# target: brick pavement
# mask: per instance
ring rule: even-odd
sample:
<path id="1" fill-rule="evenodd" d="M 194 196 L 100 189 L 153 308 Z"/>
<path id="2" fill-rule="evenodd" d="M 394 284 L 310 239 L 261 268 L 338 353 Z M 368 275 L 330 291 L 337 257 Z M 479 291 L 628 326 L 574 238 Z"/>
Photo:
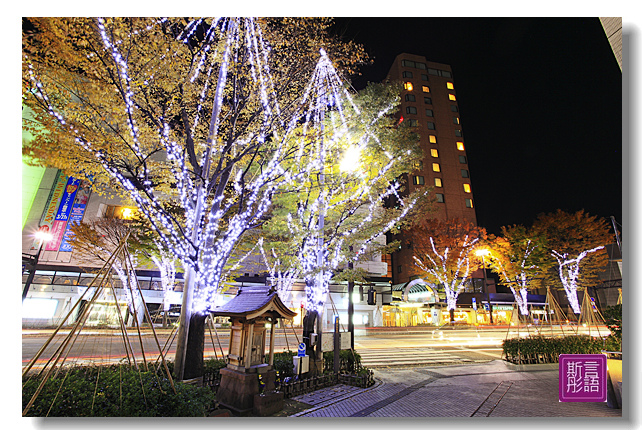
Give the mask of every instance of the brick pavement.
<path id="1" fill-rule="evenodd" d="M 293 398 L 298 401 L 312 405 L 310 409 L 291 415 L 295 417 L 471 417 L 474 413 L 476 417 L 622 417 L 622 409 L 610 409 L 605 403 L 563 403 L 558 401 L 558 372 L 556 364 L 523 366 L 516 366 L 499 360 L 490 363 L 454 366 L 439 366 L 390 369 L 375 369 L 376 385 L 367 389 L 343 386 L 333 387 Z"/>

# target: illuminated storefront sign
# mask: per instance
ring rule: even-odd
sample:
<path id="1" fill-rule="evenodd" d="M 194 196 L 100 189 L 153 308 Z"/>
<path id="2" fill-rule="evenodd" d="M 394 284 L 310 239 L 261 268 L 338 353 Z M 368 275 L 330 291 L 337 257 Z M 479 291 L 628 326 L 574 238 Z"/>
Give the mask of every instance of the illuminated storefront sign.
<path id="1" fill-rule="evenodd" d="M 58 171 L 55 178 L 53 187 L 51 191 L 39 224 L 42 230 L 46 232 L 50 232 L 52 228 L 56 213 L 68 179 L 67 176 Z M 32 249 L 37 249 L 40 245 L 40 240 L 36 239 L 32 245 Z"/>
<path id="2" fill-rule="evenodd" d="M 80 180 L 72 177 L 69 177 L 62 196 L 60 200 L 60 204 L 51 228 L 52 240 L 49 241 L 45 249 L 48 251 L 58 251 L 67 225 L 75 197 L 79 187 Z"/>

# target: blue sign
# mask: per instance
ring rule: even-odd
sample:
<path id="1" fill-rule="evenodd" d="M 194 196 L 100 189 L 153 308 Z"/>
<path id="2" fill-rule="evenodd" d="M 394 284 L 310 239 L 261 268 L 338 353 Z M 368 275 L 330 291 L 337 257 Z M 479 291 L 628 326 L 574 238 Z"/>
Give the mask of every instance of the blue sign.
<path id="1" fill-rule="evenodd" d="M 476 298 L 473 297 L 472 300 L 472 306 L 474 310 L 477 310 L 477 307 Z"/>
<path id="2" fill-rule="evenodd" d="M 298 347 L 298 352 L 297 356 L 300 357 L 304 357 L 306 354 L 306 347 L 305 343 L 300 343 Z"/>

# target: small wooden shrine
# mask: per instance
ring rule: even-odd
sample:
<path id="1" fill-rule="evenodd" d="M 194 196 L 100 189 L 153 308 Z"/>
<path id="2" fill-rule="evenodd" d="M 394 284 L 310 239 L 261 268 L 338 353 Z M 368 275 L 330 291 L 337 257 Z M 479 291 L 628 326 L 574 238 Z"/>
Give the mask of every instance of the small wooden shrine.
<path id="1" fill-rule="evenodd" d="M 212 310 L 212 316 L 229 316 L 231 321 L 231 328 L 227 367 L 221 370 L 221 383 L 216 397 L 220 404 L 241 414 L 246 414 L 252 410 L 261 415 L 269 415 L 272 410 L 277 411 L 282 408 L 283 398 L 282 393 L 274 393 L 276 374 L 273 368 L 274 348 L 274 329 L 278 319 L 291 319 L 297 314 L 282 303 L 275 289 L 268 286 L 240 287 L 236 296 L 226 304 Z M 269 324 L 269 356 L 266 364 L 265 355 L 267 336 L 266 324 Z M 264 393 L 259 397 L 259 374 L 264 384 Z M 261 407 L 257 402 L 265 405 L 270 407 Z"/>

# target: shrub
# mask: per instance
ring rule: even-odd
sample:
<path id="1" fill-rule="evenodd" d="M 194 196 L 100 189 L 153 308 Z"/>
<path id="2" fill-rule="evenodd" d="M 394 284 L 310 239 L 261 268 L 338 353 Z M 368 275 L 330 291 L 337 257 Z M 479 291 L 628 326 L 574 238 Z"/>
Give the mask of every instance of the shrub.
<path id="1" fill-rule="evenodd" d="M 279 376 L 282 378 L 294 376 L 294 369 L 293 358 L 295 355 L 295 353 L 291 351 L 286 351 L 278 353 L 274 353 L 274 358 L 273 365 L 275 370 L 279 372 Z"/>
<path id="2" fill-rule="evenodd" d="M 555 337 L 536 336 L 525 338 L 515 338 L 503 340 L 503 351 L 508 361 L 514 361 L 519 357 L 524 358 L 538 354 L 542 354 L 550 360 L 557 361 L 560 354 L 598 354 L 611 342 L 615 340 L 610 335 L 606 339 L 596 338 L 585 335 L 573 335 L 575 336 Z"/>
<path id="3" fill-rule="evenodd" d="M 161 372 L 139 372 L 123 365 L 106 367 L 90 366 L 80 366 L 61 371 L 60 375 L 47 381 L 27 415 L 39 417 L 49 416 L 66 417 L 164 417 L 205 416 L 214 404 L 214 395 L 209 388 L 189 385 L 174 381 L 176 393 L 172 390 L 170 382 Z M 30 378 L 23 383 L 23 410 L 28 404 L 40 383 L 41 378 Z"/>
<path id="4" fill-rule="evenodd" d="M 362 368 L 361 361 L 361 356 L 355 351 L 348 349 L 346 350 L 341 350 L 339 354 L 340 364 L 339 368 L 341 372 L 356 373 Z M 324 354 L 324 370 L 329 371 L 334 371 L 334 351 L 326 351 Z"/>
<path id="5" fill-rule="evenodd" d="M 618 305 L 610 306 L 605 309 L 603 313 L 604 319 L 607 326 L 616 340 L 621 344 L 622 333 L 622 305 L 620 304 Z M 621 349 L 621 345 L 619 350 Z"/>

